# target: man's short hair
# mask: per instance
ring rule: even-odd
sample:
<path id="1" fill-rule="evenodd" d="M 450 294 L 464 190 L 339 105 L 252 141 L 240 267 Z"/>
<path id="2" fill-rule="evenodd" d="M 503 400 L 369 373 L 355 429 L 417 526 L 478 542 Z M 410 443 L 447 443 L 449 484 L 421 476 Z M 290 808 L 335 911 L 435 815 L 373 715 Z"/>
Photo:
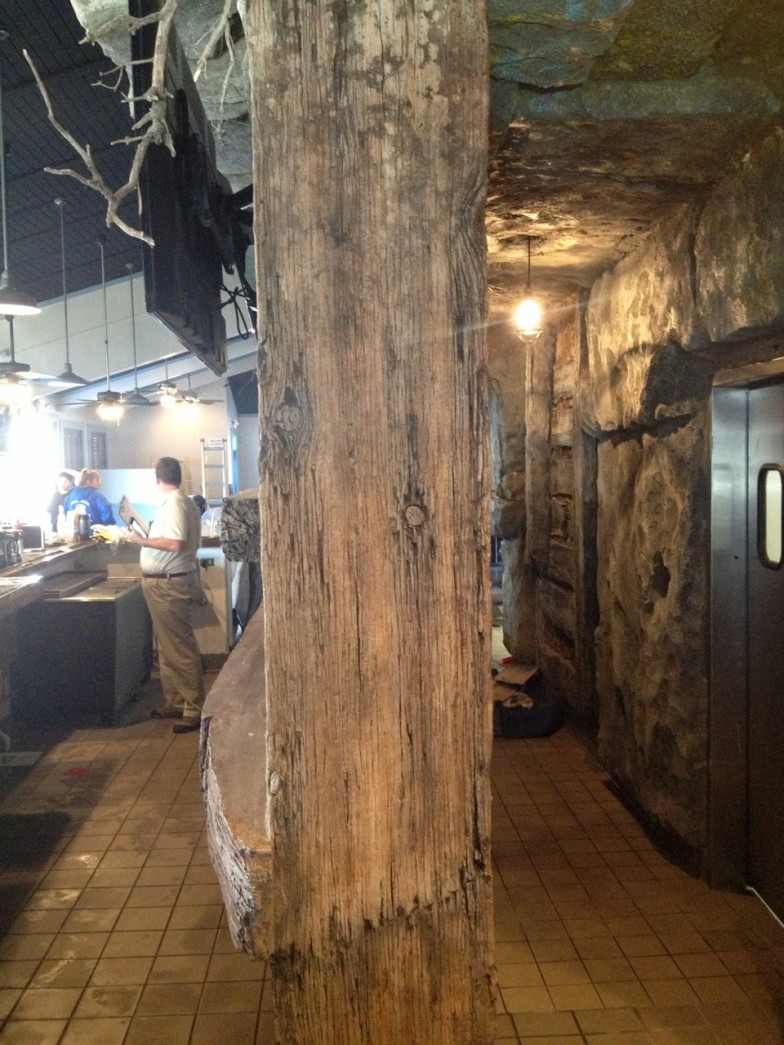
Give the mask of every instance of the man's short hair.
<path id="1" fill-rule="evenodd" d="M 179 461 L 175 458 L 166 456 L 159 459 L 155 467 L 155 471 L 156 479 L 165 484 L 179 487 L 182 482 L 182 473 Z"/>

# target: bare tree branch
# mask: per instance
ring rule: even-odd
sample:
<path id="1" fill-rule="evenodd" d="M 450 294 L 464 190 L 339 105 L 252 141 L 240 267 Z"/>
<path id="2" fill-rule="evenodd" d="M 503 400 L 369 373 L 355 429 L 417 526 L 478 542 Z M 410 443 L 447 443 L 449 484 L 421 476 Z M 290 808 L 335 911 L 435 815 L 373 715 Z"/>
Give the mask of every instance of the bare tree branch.
<path id="1" fill-rule="evenodd" d="M 126 25 L 131 35 L 141 28 L 159 21 L 163 18 L 170 0 L 167 1 L 162 10 L 145 16 L 133 17 L 126 14 L 117 15 L 105 22 L 96 31 L 87 31 L 85 36 L 79 43 L 99 43 L 101 38 L 119 26 Z M 178 6 L 180 0 L 174 0 L 174 9 Z"/>
<path id="2" fill-rule="evenodd" d="M 204 45 L 197 62 L 193 77 L 195 83 L 205 70 L 208 62 L 212 55 L 219 40 L 223 37 L 233 55 L 233 43 L 231 36 L 229 21 L 232 11 L 235 5 L 235 0 L 224 0 L 224 5 L 220 16 L 212 27 L 208 34 L 206 32 L 196 43 L 196 48 L 207 36 L 207 41 Z"/>
<path id="3" fill-rule="evenodd" d="M 223 39 L 229 59 L 223 78 L 218 103 L 218 115 L 214 122 L 217 132 L 224 121 L 225 101 L 232 75 L 236 63 L 235 48 L 230 19 L 236 7 L 236 0 L 224 0 L 222 11 L 210 30 L 202 35 L 193 46 L 197 48 L 206 40 L 197 60 L 193 74 L 194 82 L 198 81 L 201 75 L 205 71 L 219 41 Z"/>
<path id="4" fill-rule="evenodd" d="M 118 210 L 131 193 L 138 192 L 140 172 L 149 147 L 154 144 L 162 144 L 174 155 L 174 144 L 166 117 L 166 102 L 167 96 L 164 77 L 169 35 L 180 0 L 165 0 L 163 7 L 154 15 L 133 19 L 123 16 L 106 22 L 99 32 L 91 35 L 94 40 L 119 22 L 127 21 L 130 33 L 136 32 L 145 25 L 158 23 L 152 64 L 151 83 L 144 97 L 149 104 L 149 110 L 134 124 L 133 131 L 146 127 L 144 134 L 125 141 L 137 144 L 130 171 L 125 184 L 116 189 L 109 186 L 96 165 L 89 145 L 81 145 L 75 138 L 57 119 L 47 90 L 28 52 L 24 51 L 24 56 L 33 73 L 52 125 L 77 154 L 86 168 L 88 176 L 73 170 L 45 168 L 48 173 L 71 177 L 102 195 L 107 202 L 106 226 L 114 225 L 129 235 L 153 246 L 155 242 L 141 230 L 135 228 L 119 216 Z"/>

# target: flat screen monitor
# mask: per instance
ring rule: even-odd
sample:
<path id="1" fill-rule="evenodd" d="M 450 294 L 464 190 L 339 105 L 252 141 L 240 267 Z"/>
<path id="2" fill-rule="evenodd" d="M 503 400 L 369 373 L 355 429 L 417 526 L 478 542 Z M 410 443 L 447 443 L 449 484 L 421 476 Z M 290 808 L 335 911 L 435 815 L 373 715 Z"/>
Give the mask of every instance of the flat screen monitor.
<path id="1" fill-rule="evenodd" d="M 206 117 L 183 50 L 172 26 L 166 63 L 167 117 L 174 143 L 174 156 L 163 144 L 149 147 L 140 175 L 141 222 L 144 231 L 154 242 L 154 247 L 144 246 L 145 308 L 177 336 L 181 343 L 217 375 L 226 372 L 226 330 L 221 308 L 221 291 L 224 284 L 224 270 L 233 271 L 232 194 L 228 180 L 216 170 L 213 133 Z M 149 86 L 157 23 L 141 28 L 131 37 L 135 99 L 143 98 Z M 131 13 L 139 17 L 159 9 L 158 0 L 131 0 Z M 143 107 L 134 114 L 139 120 Z"/>

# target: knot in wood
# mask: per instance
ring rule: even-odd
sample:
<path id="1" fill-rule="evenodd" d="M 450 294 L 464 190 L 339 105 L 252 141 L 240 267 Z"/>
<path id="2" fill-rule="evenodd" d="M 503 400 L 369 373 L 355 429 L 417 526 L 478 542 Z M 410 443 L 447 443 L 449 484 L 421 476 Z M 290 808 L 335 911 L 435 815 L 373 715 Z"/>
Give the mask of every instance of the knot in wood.
<path id="1" fill-rule="evenodd" d="M 268 791 L 270 795 L 274 796 L 278 794 L 282 785 L 282 779 L 276 770 L 269 773 L 268 784 Z"/>
<path id="2" fill-rule="evenodd" d="M 289 433 L 295 432 L 301 428 L 303 423 L 303 412 L 299 406 L 288 404 L 283 404 L 277 410 L 275 416 L 275 423 L 278 428 L 284 432 Z"/>
<path id="3" fill-rule="evenodd" d="M 416 504 L 411 504 L 406 507 L 404 514 L 405 520 L 408 525 L 414 527 L 422 526 L 425 521 L 427 513 L 422 505 Z"/>

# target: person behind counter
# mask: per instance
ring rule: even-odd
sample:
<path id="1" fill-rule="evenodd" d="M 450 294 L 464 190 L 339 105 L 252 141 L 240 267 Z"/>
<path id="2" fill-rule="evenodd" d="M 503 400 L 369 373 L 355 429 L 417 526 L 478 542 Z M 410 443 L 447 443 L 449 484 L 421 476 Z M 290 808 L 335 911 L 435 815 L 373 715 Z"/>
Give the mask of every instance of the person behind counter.
<path id="1" fill-rule="evenodd" d="M 163 711 L 153 711 L 152 717 L 182 719 L 171 727 L 174 733 L 185 733 L 199 728 L 205 692 L 200 651 L 193 627 L 192 608 L 203 599 L 196 571 L 196 555 L 201 539 L 201 522 L 198 506 L 180 489 L 182 478 L 180 463 L 172 457 L 161 457 L 155 467 L 156 482 L 164 499 L 146 537 L 131 528 L 131 540 L 141 546 L 140 560 L 143 594 L 149 610 L 158 644 L 160 677 L 165 701 Z"/>
<path id="2" fill-rule="evenodd" d="M 56 480 L 56 487 L 48 506 L 47 511 L 50 518 L 52 531 L 56 533 L 58 520 L 58 511 L 61 506 L 63 508 L 66 497 L 74 487 L 74 478 L 72 473 L 64 470 L 58 473 Z"/>
<path id="3" fill-rule="evenodd" d="M 66 516 L 70 510 L 78 510 L 80 505 L 84 505 L 91 524 L 110 525 L 116 524 L 111 506 L 106 498 L 100 493 L 99 488 L 102 480 L 99 472 L 93 469 L 82 469 L 77 478 L 75 487 L 67 494 L 63 505 Z"/>

